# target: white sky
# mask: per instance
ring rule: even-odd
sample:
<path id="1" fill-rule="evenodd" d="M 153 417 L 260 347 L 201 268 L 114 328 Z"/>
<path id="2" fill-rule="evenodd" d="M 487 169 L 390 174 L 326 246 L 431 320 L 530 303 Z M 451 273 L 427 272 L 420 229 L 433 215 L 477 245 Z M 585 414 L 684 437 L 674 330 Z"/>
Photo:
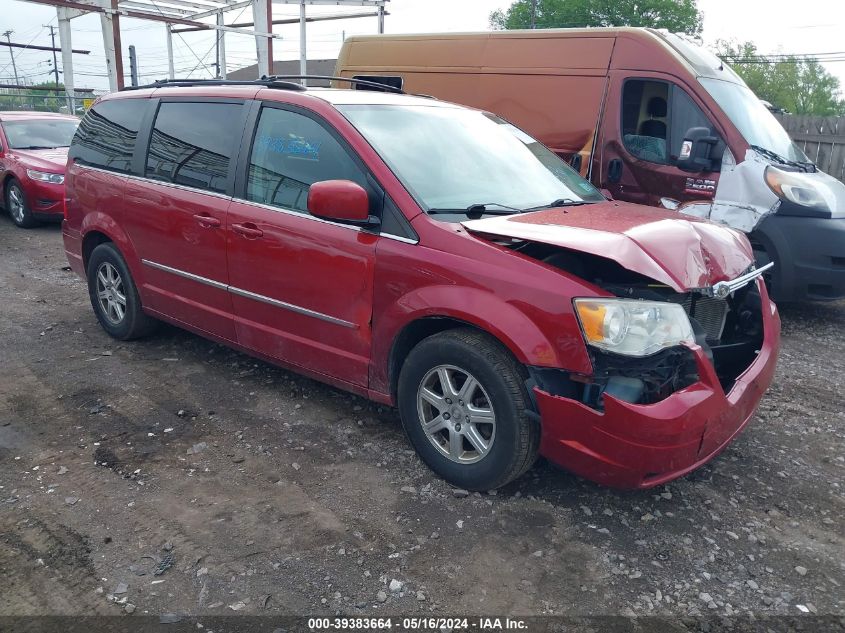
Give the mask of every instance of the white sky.
<path id="1" fill-rule="evenodd" d="M 754 41 L 761 53 L 804 53 L 815 54 L 845 51 L 845 1 L 835 0 L 698 0 L 704 16 L 703 40 L 708 44 L 722 38 Z M 390 33 L 483 30 L 489 28 L 489 12 L 509 5 L 508 0 L 390 0 L 385 30 Z M 135 44 L 142 83 L 165 77 L 167 72 L 166 47 L 163 24 L 122 18 L 124 66 L 128 76 L 128 45 Z M 108 89 L 99 18 L 96 13 L 72 19 L 73 48 L 91 50 L 91 55 L 74 55 L 76 86 Z M 12 42 L 50 45 L 49 30 L 42 25 L 57 24 L 54 8 L 15 0 L 0 0 L 0 32 L 13 29 Z M 344 35 L 376 33 L 377 18 L 369 17 L 308 24 L 308 54 L 311 59 L 336 57 Z M 208 66 L 214 62 L 213 35 L 209 32 L 174 35 L 174 56 L 177 77 L 209 77 L 200 59 Z M 35 82 L 51 80 L 50 52 L 0 48 L 0 83 L 13 80 L 9 51 L 14 51 L 19 74 Z M 255 63 L 254 38 L 230 33 L 226 35 L 228 71 Z M 298 59 L 298 25 L 274 27 L 286 39 L 273 41 L 275 59 Z M 298 17 L 298 5 L 279 5 L 274 6 L 274 18 Z M 346 11 L 363 11 L 359 8 L 309 7 L 309 15 L 334 14 Z M 826 68 L 837 76 L 845 90 L 845 61 L 827 63 Z M 251 21 L 251 9 L 228 12 L 227 23 Z"/>

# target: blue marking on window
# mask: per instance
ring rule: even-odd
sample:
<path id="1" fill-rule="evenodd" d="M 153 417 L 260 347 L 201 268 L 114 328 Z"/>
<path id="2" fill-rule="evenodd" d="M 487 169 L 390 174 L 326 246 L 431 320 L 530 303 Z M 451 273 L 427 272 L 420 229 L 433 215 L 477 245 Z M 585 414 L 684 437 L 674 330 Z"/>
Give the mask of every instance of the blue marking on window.
<path id="1" fill-rule="evenodd" d="M 310 140 L 300 137 L 283 138 L 266 135 L 261 135 L 258 140 L 259 147 L 264 147 L 273 152 L 287 155 L 319 160 L 319 151 L 323 141 Z"/>

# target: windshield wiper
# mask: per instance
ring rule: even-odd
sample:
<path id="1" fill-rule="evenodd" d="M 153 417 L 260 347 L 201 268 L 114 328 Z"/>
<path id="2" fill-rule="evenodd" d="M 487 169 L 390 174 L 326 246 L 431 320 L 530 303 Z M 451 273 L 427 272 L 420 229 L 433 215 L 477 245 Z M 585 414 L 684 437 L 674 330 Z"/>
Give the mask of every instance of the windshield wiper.
<path id="1" fill-rule="evenodd" d="M 458 208 L 433 208 L 428 211 L 431 214 L 451 214 L 464 213 L 468 215 L 508 215 L 525 212 L 525 210 L 498 203 L 479 203 L 470 205 L 462 209 Z M 494 209 L 489 207 L 497 207 Z"/>
<path id="2" fill-rule="evenodd" d="M 811 171 L 810 167 L 812 167 L 812 171 L 815 172 L 815 167 L 814 163 L 793 161 L 782 156 L 773 151 L 758 145 L 751 144 L 750 147 L 759 153 L 779 163 L 796 167 L 805 172 Z"/>
<path id="3" fill-rule="evenodd" d="M 55 147 L 54 146 L 25 146 L 21 147 L 16 147 L 13 149 L 32 150 L 33 150 L 55 149 Z"/>
<path id="4" fill-rule="evenodd" d="M 526 210 L 536 210 L 548 208 L 555 208 L 577 206 L 592 204 L 591 202 L 582 200 L 575 200 L 568 198 L 561 198 L 555 200 L 550 203 L 533 207 Z"/>

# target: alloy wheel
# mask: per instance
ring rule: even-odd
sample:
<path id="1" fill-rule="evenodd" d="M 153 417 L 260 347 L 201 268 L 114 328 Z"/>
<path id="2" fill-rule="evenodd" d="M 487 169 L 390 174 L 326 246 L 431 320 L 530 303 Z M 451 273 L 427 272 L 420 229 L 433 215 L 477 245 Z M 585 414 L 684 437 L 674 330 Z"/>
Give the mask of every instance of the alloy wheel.
<path id="1" fill-rule="evenodd" d="M 478 462 L 488 454 L 495 439 L 496 419 L 491 400 L 481 383 L 468 371 L 452 365 L 440 365 L 427 372 L 420 383 L 417 394 L 417 410 L 420 423 L 428 438 L 441 454 L 456 463 L 467 464 Z"/>
<path id="2" fill-rule="evenodd" d="M 126 313 L 126 296 L 123 281 L 117 268 L 109 262 L 104 262 L 97 268 L 96 283 L 96 293 L 103 315 L 114 325 L 121 323 Z"/>
<path id="3" fill-rule="evenodd" d="M 12 216 L 18 223 L 22 223 L 24 221 L 25 213 L 25 203 L 23 193 L 17 185 L 14 184 L 9 187 L 9 211 Z"/>

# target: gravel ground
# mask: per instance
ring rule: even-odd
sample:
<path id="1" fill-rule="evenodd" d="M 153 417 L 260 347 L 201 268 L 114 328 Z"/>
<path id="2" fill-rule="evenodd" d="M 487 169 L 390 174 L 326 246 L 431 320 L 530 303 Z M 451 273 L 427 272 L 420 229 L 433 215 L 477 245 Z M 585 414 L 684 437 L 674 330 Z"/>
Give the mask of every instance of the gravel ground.
<path id="1" fill-rule="evenodd" d="M 684 479 L 647 492 L 619 492 L 591 484 L 541 462 L 520 480 L 492 494 L 466 494 L 437 479 L 420 463 L 404 437 L 396 412 L 284 371 L 169 326 L 148 340 L 123 344 L 110 339 L 95 322 L 83 282 L 66 268 L 58 226 L 19 231 L 2 215 L 0 235 L 0 615 L 109 614 L 130 618 L 145 614 L 384 615 L 511 614 L 721 616 L 845 615 L 845 564 L 842 523 L 845 464 L 845 303 L 782 307 L 783 344 L 777 377 L 752 424 L 719 458 Z"/>

